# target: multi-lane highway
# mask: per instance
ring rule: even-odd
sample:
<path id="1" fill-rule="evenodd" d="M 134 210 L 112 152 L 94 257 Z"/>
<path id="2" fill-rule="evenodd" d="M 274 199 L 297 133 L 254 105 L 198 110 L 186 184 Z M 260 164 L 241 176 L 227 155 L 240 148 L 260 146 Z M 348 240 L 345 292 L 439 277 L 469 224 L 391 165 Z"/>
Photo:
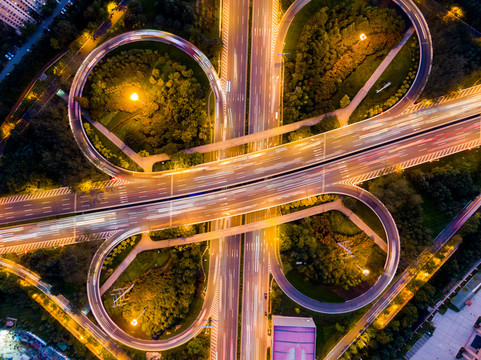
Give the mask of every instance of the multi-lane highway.
<path id="1" fill-rule="evenodd" d="M 120 186 L 106 189 L 101 196 L 64 194 L 47 198 L 0 204 L 1 215 L 0 224 L 43 217 L 119 206 L 187 195 L 192 195 L 281 175 L 329 161 L 334 161 L 365 150 L 380 147 L 385 144 L 467 118 L 481 113 L 481 94 L 474 94 L 409 114 L 381 120 L 372 119 L 299 141 L 232 158 L 209 163 L 181 171 L 159 173 L 157 178 L 127 183 Z M 471 130 L 474 136 L 477 130 Z M 393 158 L 397 154 L 388 154 Z M 423 138 L 427 138 L 431 135 L 427 134 Z"/>
<path id="2" fill-rule="evenodd" d="M 120 207 L 98 211 L 72 217 L 9 227 L 0 230 L 0 244 L 4 246 L 0 250 L 7 251 L 10 246 L 25 243 L 33 243 L 56 239 L 71 238 L 74 229 L 77 233 L 115 231 L 138 227 L 143 231 L 189 223 L 195 223 L 253 212 L 321 193 L 330 184 L 344 182 L 370 174 L 374 177 L 387 170 L 391 172 L 396 164 L 405 163 L 411 166 L 416 163 L 429 161 L 456 151 L 460 151 L 480 144 L 480 129 L 481 117 L 471 119 L 399 141 L 348 155 L 344 155 L 330 161 L 301 170 L 247 184 L 239 185 L 191 196 L 183 196 L 140 204 L 125 204 Z"/>
<path id="3" fill-rule="evenodd" d="M 246 69 L 247 65 L 247 47 L 248 1 L 224 3 L 229 24 L 222 38 L 228 40 L 228 57 L 222 91 L 217 75 L 208 61 L 195 47 L 172 35 L 147 32 L 124 34 L 105 43 L 88 57 L 74 82 L 69 103 L 72 127 L 75 135 L 87 157 L 105 171 L 135 180 L 94 198 L 90 195 L 61 194 L 55 197 L 1 204 L 2 213 L 1 224 L 53 215 L 84 212 L 74 217 L 10 227 L 0 230 L 0 251 L 6 251 L 16 245 L 37 243 L 41 245 L 45 240 L 73 238 L 80 234 L 137 232 L 183 224 L 215 220 L 221 228 L 233 216 L 271 208 L 284 203 L 332 190 L 328 184 L 349 183 L 375 176 L 401 163 L 407 166 L 480 144 L 481 134 L 479 96 L 475 95 L 407 115 L 392 117 L 417 97 L 429 73 L 432 54 L 429 31 L 418 9 L 409 0 L 397 0 L 398 4 L 405 9 L 417 29 L 421 44 L 422 59 L 415 85 L 390 116 L 370 120 L 293 143 L 263 150 L 263 143 L 252 144 L 255 152 L 221 160 L 178 172 L 168 172 L 157 174 L 130 174 L 107 163 L 88 142 L 80 122 L 78 104 L 71 99 L 80 95 L 88 73 L 107 51 L 130 41 L 148 40 L 168 42 L 186 51 L 200 63 L 210 80 L 216 97 L 216 139 L 226 140 L 231 137 L 244 135 Z M 251 102 L 249 110 L 249 133 L 256 132 L 277 124 L 279 104 L 278 95 L 280 87 L 280 51 L 273 50 L 273 44 L 281 45 L 287 30 L 287 20 L 282 20 L 278 38 L 275 16 L 277 10 L 273 2 L 260 0 L 253 3 L 251 75 Z M 228 359 L 236 357 L 240 237 L 213 241 L 211 248 L 211 274 L 218 286 L 209 285 L 203 312 L 197 322 L 214 313 L 223 320 L 216 330 L 217 347 L 214 358 Z M 243 358 L 253 359 L 265 356 L 265 321 L 261 303 L 267 288 L 266 265 L 259 262 L 259 256 L 266 255 L 275 236 L 271 231 L 247 233 L 245 238 L 244 289 L 242 344 Z M 197 323 L 160 347 L 167 348 L 186 341 L 198 332 L 199 327 Z M 319 304 L 292 291 L 287 283 L 283 289 L 306 307 L 322 311 Z M 394 274 L 396 262 L 387 263 L 386 274 L 378 282 L 383 289 Z M 307 1 L 296 1 L 285 17 L 293 16 Z M 359 299 L 346 304 L 351 310 L 359 306 Z M 95 263 L 101 267 L 102 250 L 102 246 Z M 374 299 L 373 290 L 364 297 Z M 282 285 L 282 275 L 277 272 L 278 279 Z M 101 310 L 96 316 L 105 317 Z M 391 225 L 387 230 L 393 236 Z M 160 349 L 156 343 L 151 349 Z M 219 301 L 213 305 L 216 295 Z M 394 251 L 399 256 L 398 246 Z M 133 343 L 139 339 L 128 339 Z"/>

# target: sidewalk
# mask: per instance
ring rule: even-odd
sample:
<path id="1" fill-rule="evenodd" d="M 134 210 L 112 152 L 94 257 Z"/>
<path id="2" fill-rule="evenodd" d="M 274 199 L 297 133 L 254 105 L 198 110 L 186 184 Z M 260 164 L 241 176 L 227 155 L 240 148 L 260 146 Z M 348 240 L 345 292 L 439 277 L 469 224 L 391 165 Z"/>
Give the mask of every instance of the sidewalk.
<path id="1" fill-rule="evenodd" d="M 363 87 L 356 95 L 352 100 L 349 105 L 344 108 L 336 110 L 334 113 L 337 115 L 341 126 L 347 125 L 350 116 L 359 105 L 372 88 L 379 78 L 409 39 L 413 35 L 415 30 L 412 25 L 407 31 L 402 40 L 398 45 L 393 48 L 371 76 Z"/>
<path id="2" fill-rule="evenodd" d="M 141 240 L 132 250 L 124 260 L 110 276 L 100 288 L 100 294 L 104 294 L 115 282 L 122 273 L 132 262 L 139 253 L 144 251 L 193 243 L 244 233 L 281 224 L 286 222 L 298 220 L 306 217 L 333 210 L 338 210 L 347 216 L 352 222 L 373 239 L 376 244 L 385 252 L 387 252 L 387 243 L 377 235 L 356 215 L 350 210 L 343 206 L 341 199 L 337 200 L 285 215 L 278 216 L 272 218 L 221 230 L 198 234 L 189 237 L 172 239 L 160 241 L 153 241 L 148 234 L 143 233 Z"/>
<path id="3" fill-rule="evenodd" d="M 169 155 L 165 154 L 160 154 L 143 157 L 139 156 L 135 151 L 128 146 L 113 133 L 107 129 L 104 125 L 96 121 L 92 120 L 86 111 L 82 110 L 82 114 L 85 119 L 105 136 L 113 143 L 127 156 L 138 165 L 146 172 L 152 172 L 153 167 L 154 163 L 162 161 L 166 161 L 170 159 Z"/>

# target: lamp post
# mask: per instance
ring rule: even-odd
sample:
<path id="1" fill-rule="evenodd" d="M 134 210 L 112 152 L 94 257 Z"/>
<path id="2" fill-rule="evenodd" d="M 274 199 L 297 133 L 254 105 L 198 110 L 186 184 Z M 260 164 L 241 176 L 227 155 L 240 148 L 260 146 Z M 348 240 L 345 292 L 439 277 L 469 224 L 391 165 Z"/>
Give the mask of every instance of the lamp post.
<path id="1" fill-rule="evenodd" d="M 148 308 L 144 308 L 143 310 L 136 318 L 132 319 L 131 324 L 131 325 L 136 326 L 138 324 L 138 320 L 143 314 L 146 310 Z"/>
<path id="2" fill-rule="evenodd" d="M 142 103 L 143 105 L 147 105 L 142 101 L 140 100 L 137 93 L 135 92 L 131 94 L 130 99 L 133 101 L 138 101 Z"/>

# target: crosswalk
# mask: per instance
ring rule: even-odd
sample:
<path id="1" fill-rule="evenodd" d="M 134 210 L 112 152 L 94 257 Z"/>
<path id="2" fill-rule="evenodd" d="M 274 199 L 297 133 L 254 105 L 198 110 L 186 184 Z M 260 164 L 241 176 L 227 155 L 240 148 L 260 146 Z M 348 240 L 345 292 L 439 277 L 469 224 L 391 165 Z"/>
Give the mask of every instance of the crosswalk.
<path id="1" fill-rule="evenodd" d="M 0 198 L 0 205 L 32 200 L 35 199 L 42 199 L 50 197 L 58 196 L 73 193 L 69 187 L 63 187 L 55 189 L 42 191 L 36 191 L 31 194 L 24 194 Z M 128 183 L 128 181 L 120 179 L 113 180 L 107 180 L 96 184 L 95 188 L 103 188 L 120 186 L 124 185 Z"/>
<path id="2" fill-rule="evenodd" d="M 46 241 L 41 241 L 32 243 L 15 245 L 6 245 L 0 248 L 0 254 L 17 253 L 24 253 L 42 248 L 46 248 L 62 246 L 69 245 L 81 242 L 88 241 L 98 240 L 102 239 L 106 239 L 114 235 L 118 231 L 109 231 L 87 236 L 71 237 L 65 238 Z"/>
<path id="3" fill-rule="evenodd" d="M 218 328 L 218 324 L 217 320 L 212 322 L 213 327 L 211 333 L 210 360 L 217 360 L 218 356 L 217 355 L 217 348 Z M 212 319 L 219 319 L 219 307 L 220 291 L 220 287 L 217 283 L 214 299 L 212 304 L 211 311 L 210 315 Z"/>
<path id="4" fill-rule="evenodd" d="M 443 103 L 467 96 L 476 94 L 481 93 L 481 84 L 468 88 L 464 89 L 455 94 L 448 95 L 437 98 L 431 101 L 428 105 L 424 102 L 417 103 L 409 107 L 404 111 L 403 110 L 402 115 L 410 114 L 424 108 L 435 106 Z"/>
<path id="5" fill-rule="evenodd" d="M 452 154 L 470 149 L 475 147 L 480 146 L 480 140 L 474 140 L 474 141 L 458 145 L 452 148 L 444 149 L 441 151 L 426 155 L 404 162 L 386 167 L 372 172 L 346 179 L 340 182 L 340 183 L 348 185 L 356 185 L 372 179 L 381 176 L 397 171 L 400 167 L 404 169 L 419 165 L 423 163 L 430 162 L 434 161 L 442 157 L 447 156 Z"/>

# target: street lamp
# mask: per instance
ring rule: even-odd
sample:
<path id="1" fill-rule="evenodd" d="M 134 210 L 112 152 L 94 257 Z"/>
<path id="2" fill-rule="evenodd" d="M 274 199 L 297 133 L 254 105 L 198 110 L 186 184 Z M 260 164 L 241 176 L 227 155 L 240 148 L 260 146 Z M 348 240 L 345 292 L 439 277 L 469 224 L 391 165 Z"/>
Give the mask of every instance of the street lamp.
<path id="1" fill-rule="evenodd" d="M 368 269 L 364 269 L 362 272 L 364 276 L 367 276 L 365 277 L 369 276 L 370 272 Z"/>
<path id="2" fill-rule="evenodd" d="M 138 320 L 146 310 L 148 308 L 144 308 L 142 312 L 137 316 L 137 318 L 132 319 L 131 324 L 132 326 L 136 326 L 138 324 Z"/>
<path id="3" fill-rule="evenodd" d="M 367 37 L 364 33 L 360 35 L 360 40 L 363 41 L 367 39 Z"/>
<path id="4" fill-rule="evenodd" d="M 145 103 L 140 100 L 138 94 L 135 92 L 131 94 L 130 99 L 133 101 L 138 101 L 142 103 L 143 105 L 147 105 Z"/>

